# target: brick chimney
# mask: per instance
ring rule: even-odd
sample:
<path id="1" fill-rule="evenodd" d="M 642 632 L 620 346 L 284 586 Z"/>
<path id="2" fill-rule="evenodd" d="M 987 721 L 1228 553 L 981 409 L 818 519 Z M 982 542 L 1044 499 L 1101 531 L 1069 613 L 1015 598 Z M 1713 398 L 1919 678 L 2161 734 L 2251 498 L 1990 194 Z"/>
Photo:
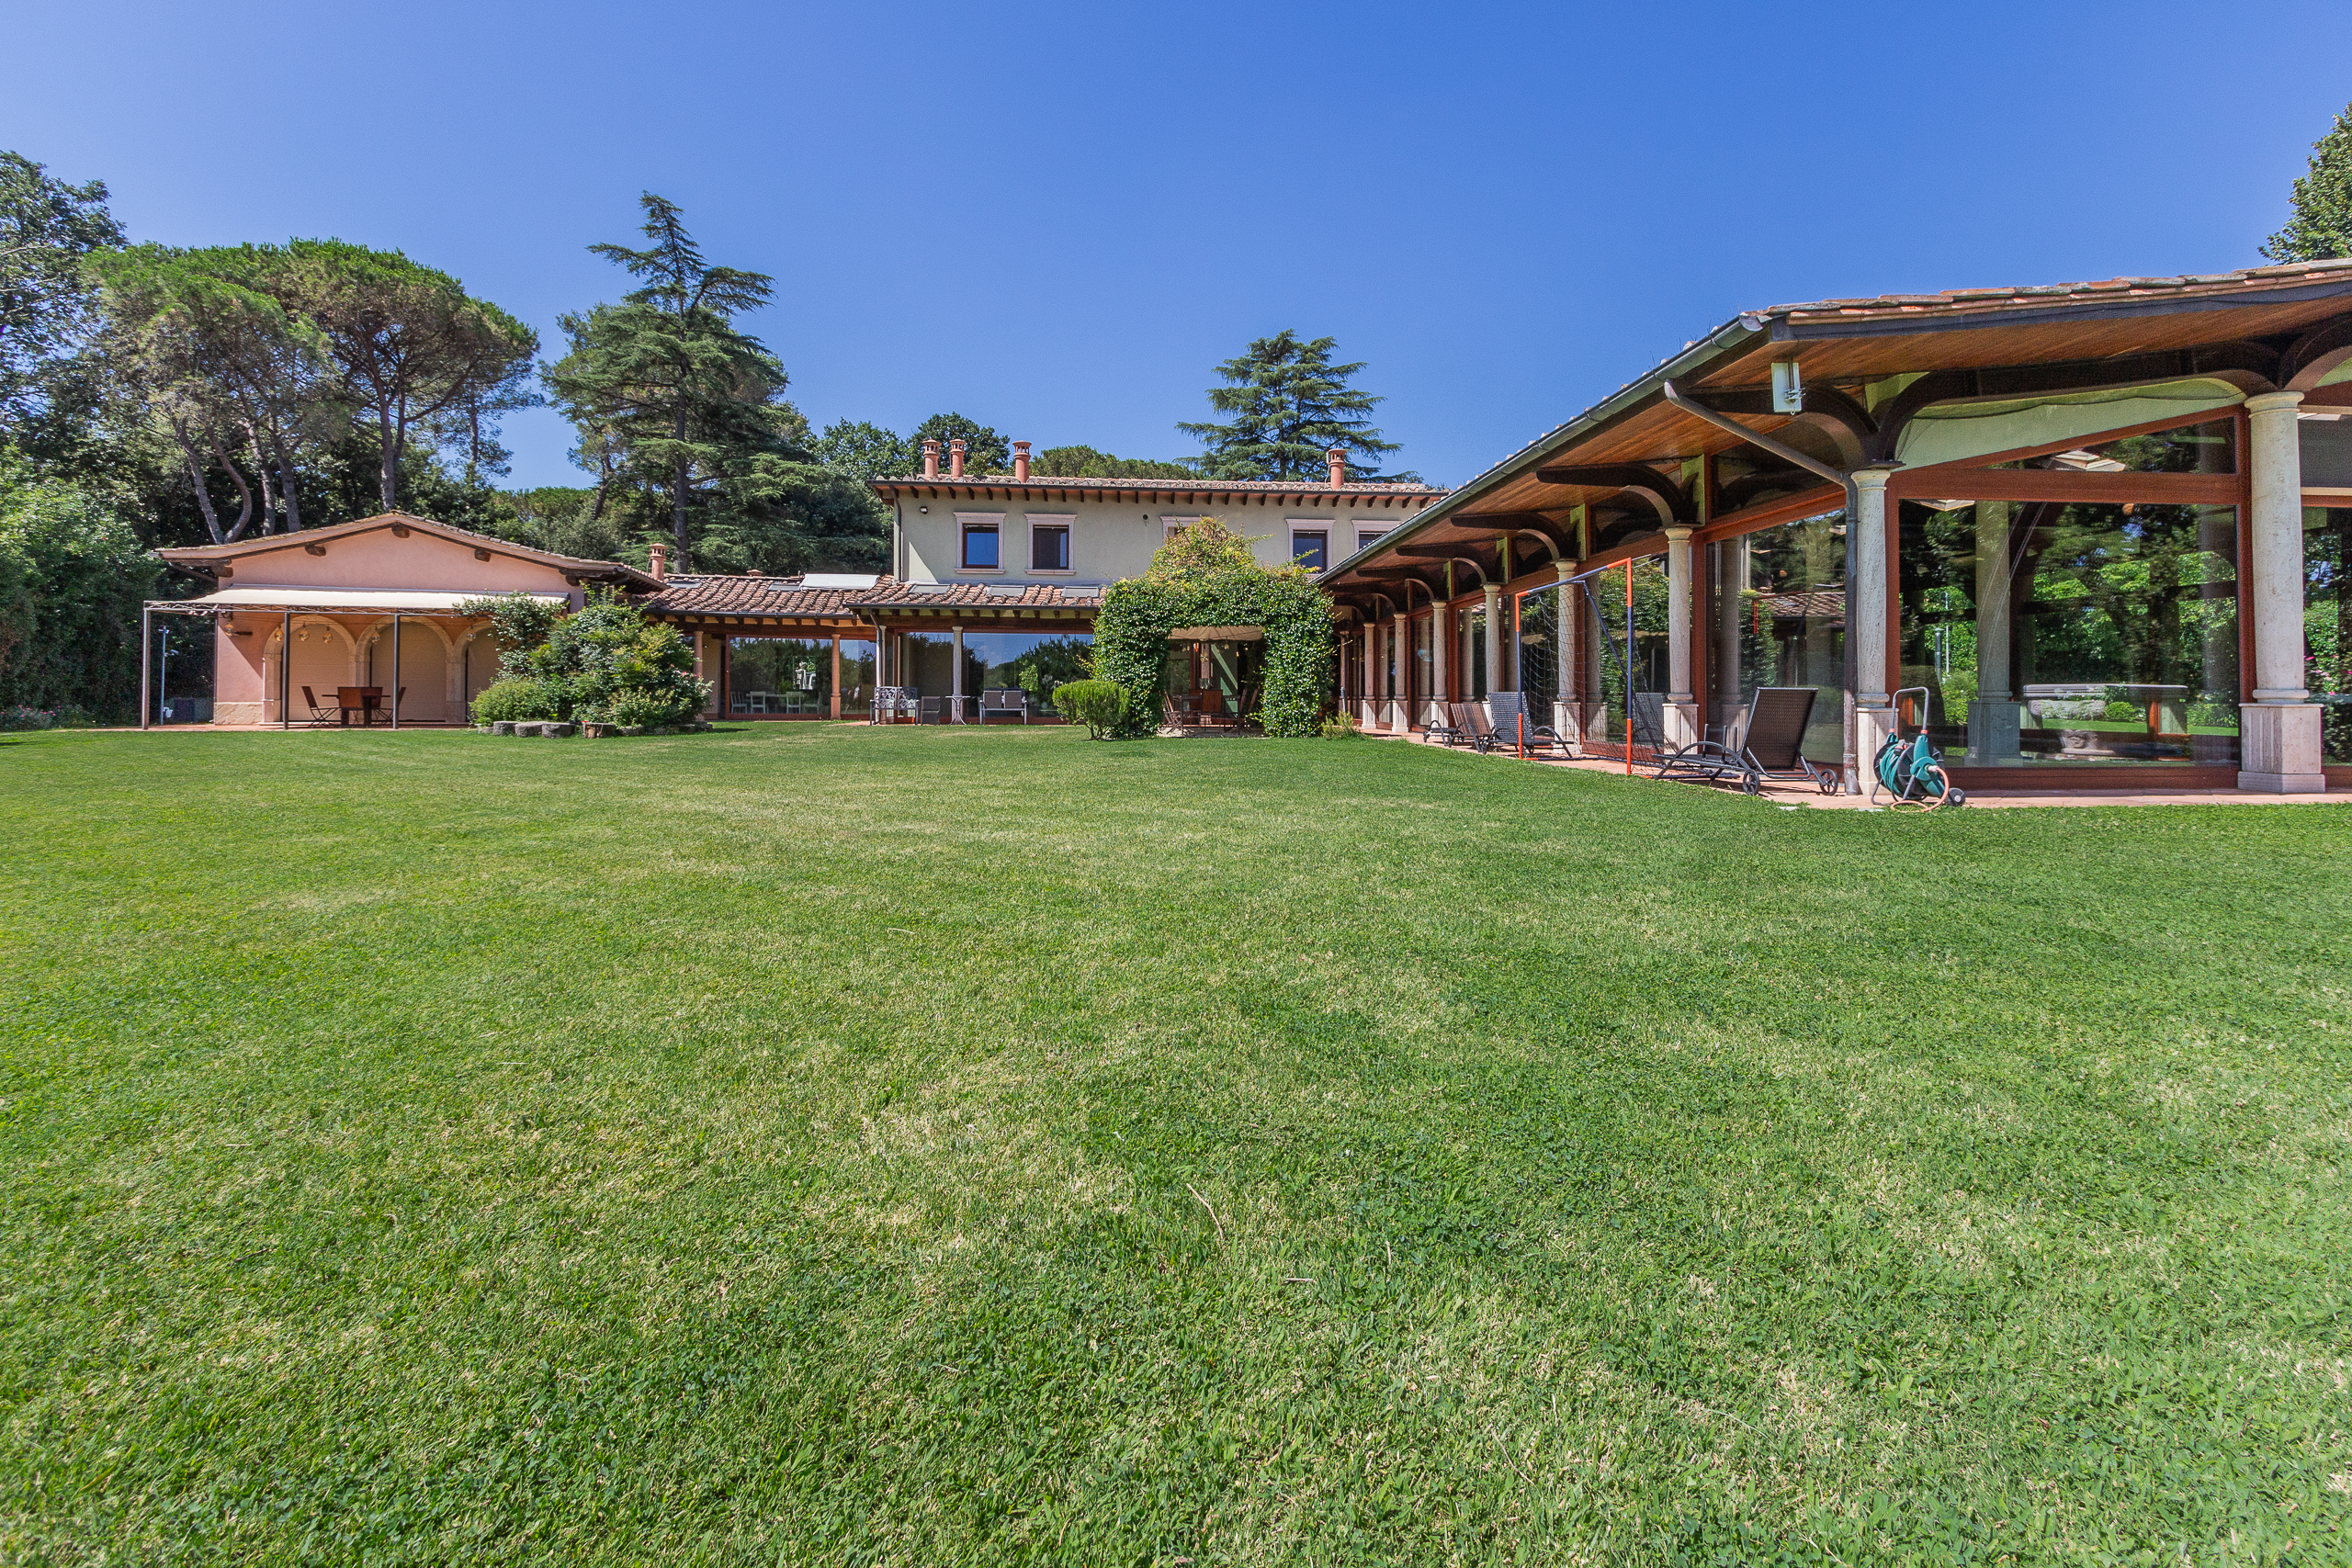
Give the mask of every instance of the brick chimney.
<path id="1" fill-rule="evenodd" d="M 923 477 L 934 479 L 939 477 L 940 445 L 936 438 L 926 438 L 922 443 Z"/>
<path id="2" fill-rule="evenodd" d="M 964 477 L 967 451 L 967 444 L 963 438 L 953 438 L 949 444 L 949 477 L 959 478 Z"/>
<path id="3" fill-rule="evenodd" d="M 658 581 L 666 581 L 666 566 L 668 547 L 665 544 L 656 543 L 650 546 L 649 574 Z"/>
<path id="4" fill-rule="evenodd" d="M 1031 469 L 1030 441 L 1016 441 L 1012 444 L 1013 450 L 1013 475 L 1016 480 L 1025 482 L 1030 477 Z"/>
<path id="5" fill-rule="evenodd" d="M 1344 488 L 1347 482 L 1346 449 L 1335 447 L 1326 451 L 1329 487 L 1335 489 Z"/>

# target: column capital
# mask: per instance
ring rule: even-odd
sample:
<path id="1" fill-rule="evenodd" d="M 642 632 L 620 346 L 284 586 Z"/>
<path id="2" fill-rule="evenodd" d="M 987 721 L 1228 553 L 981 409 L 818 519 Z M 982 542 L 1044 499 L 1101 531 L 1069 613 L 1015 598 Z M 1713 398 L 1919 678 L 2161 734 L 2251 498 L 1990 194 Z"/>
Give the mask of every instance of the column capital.
<path id="1" fill-rule="evenodd" d="M 1697 525 L 1679 523 L 1665 525 L 1660 531 L 1671 544 L 1687 544 L 1697 530 Z"/>
<path id="2" fill-rule="evenodd" d="M 2249 414 L 2265 413 L 2294 409 L 2304 400 L 2305 394 L 2299 390 L 2281 390 L 2257 394 L 2248 397 L 2244 405 Z"/>
<path id="3" fill-rule="evenodd" d="M 1894 469 L 1884 467 L 1866 467 L 1853 469 L 1848 478 L 1860 489 L 1869 491 L 1883 491 Z"/>
<path id="4" fill-rule="evenodd" d="M 1576 576 L 1580 563 L 1573 560 L 1558 559 L 1554 562 L 1555 573 L 1559 581 L 1566 581 Z"/>

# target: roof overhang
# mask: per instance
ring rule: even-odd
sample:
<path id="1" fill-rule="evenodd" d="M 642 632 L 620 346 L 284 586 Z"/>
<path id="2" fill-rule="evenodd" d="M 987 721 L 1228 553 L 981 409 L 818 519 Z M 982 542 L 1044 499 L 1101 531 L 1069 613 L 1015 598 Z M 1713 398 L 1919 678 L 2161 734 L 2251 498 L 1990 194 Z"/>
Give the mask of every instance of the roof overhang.
<path id="1" fill-rule="evenodd" d="M 1638 465 L 1672 482 L 1685 461 L 1749 448 L 1741 437 L 1667 401 L 1665 383 L 1709 400 L 1758 434 L 1804 443 L 1802 425 L 1826 428 L 1809 396 L 1804 415 L 1767 413 L 1772 364 L 1795 361 L 1808 388 L 1901 386 L 1889 378 L 1939 374 L 1938 397 L 1956 402 L 2203 375 L 2258 387 L 2266 355 L 2282 381 L 2301 351 L 2352 342 L 2352 259 L 2211 275 L 1784 306 L 1737 316 L 1318 575 L 1317 584 L 1343 599 L 1396 598 L 1399 579 L 1442 583 L 1447 559 L 1492 562 L 1498 537 L 1535 535 L 1557 553 L 1577 509 L 1618 509 L 1655 531 L 1655 488 L 1619 483 Z"/>
<path id="2" fill-rule="evenodd" d="M 194 599 L 148 602 L 148 609 L 186 615 L 263 611 L 321 614 L 406 614 L 452 615 L 459 614 L 458 606 L 467 601 L 504 596 L 499 593 L 399 590 L 254 587 L 227 589 Z M 535 592 L 528 595 L 562 604 L 569 597 L 559 591 Z"/>

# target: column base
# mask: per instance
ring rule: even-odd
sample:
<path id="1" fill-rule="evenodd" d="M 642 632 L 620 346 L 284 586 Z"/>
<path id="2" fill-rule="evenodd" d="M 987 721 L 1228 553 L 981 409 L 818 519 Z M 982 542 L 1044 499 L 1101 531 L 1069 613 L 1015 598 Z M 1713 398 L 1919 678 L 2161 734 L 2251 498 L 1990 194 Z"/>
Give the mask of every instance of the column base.
<path id="1" fill-rule="evenodd" d="M 1866 707 L 1858 705 L 1855 710 L 1855 757 L 1862 793 L 1868 795 L 1880 788 L 1876 769 L 1878 752 L 1890 734 L 1896 733 L 1897 716 L 1894 707 Z"/>
<path id="2" fill-rule="evenodd" d="M 1675 701 L 1662 704 L 1662 739 L 1669 750 L 1694 744 L 1702 739 L 1698 704 L 1694 701 Z"/>
<path id="3" fill-rule="evenodd" d="M 2241 705 L 2241 771 L 2238 776 L 2239 789 L 2263 793 L 2323 793 L 2326 786 L 2322 766 L 2321 705 L 2314 704 L 2256 704 Z"/>

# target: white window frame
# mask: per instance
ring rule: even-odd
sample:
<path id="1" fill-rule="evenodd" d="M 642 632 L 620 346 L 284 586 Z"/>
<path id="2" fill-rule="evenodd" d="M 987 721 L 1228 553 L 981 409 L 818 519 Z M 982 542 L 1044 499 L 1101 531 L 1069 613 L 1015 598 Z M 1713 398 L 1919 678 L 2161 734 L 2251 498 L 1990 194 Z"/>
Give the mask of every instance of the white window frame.
<path id="1" fill-rule="evenodd" d="M 1360 524 L 1357 527 L 1355 550 L 1360 552 L 1393 529 L 1394 524 L 1375 529 L 1367 527 Z"/>
<path id="2" fill-rule="evenodd" d="M 955 513 L 956 525 L 957 563 L 955 570 L 958 574 L 1000 575 L 1004 574 L 1005 514 L 1001 513 L 959 512 Z M 967 555 L 966 541 L 968 531 L 975 526 L 995 529 L 998 540 L 998 563 L 994 568 L 965 565 Z"/>
<path id="3" fill-rule="evenodd" d="M 1027 570 L 1034 575 L 1062 577 L 1075 575 L 1075 513 L 1066 514 L 1028 513 L 1025 518 L 1029 525 L 1030 542 Z M 1061 568 L 1042 568 L 1035 566 L 1035 536 L 1042 529 L 1059 529 L 1065 534 L 1065 558 L 1069 564 Z"/>
<path id="4" fill-rule="evenodd" d="M 1302 532 L 1319 534 L 1323 540 L 1324 565 L 1312 570 L 1327 570 L 1336 559 L 1332 552 L 1332 528 L 1330 520 L 1286 518 L 1285 524 L 1291 547 L 1285 564 L 1295 564 L 1298 558 L 1297 536 Z"/>
<path id="5" fill-rule="evenodd" d="M 1204 514 L 1182 515 L 1162 514 L 1160 520 L 1163 525 L 1163 543 L 1182 529 L 1199 522 Z"/>

